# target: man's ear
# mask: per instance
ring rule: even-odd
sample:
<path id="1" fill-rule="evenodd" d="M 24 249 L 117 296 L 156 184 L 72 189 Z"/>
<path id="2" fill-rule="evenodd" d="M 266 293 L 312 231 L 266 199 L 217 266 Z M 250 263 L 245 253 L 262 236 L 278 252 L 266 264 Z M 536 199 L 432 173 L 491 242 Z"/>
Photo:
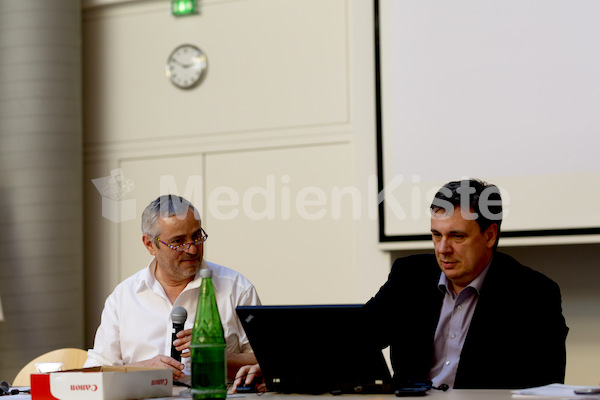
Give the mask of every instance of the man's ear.
<path id="1" fill-rule="evenodd" d="M 144 245 L 147 249 L 151 255 L 156 255 L 156 245 L 153 237 L 147 234 L 143 234 L 142 239 Z"/>
<path id="2" fill-rule="evenodd" d="M 493 248 L 496 242 L 498 235 L 498 225 L 497 223 L 493 223 L 485 230 L 486 242 L 488 248 Z"/>

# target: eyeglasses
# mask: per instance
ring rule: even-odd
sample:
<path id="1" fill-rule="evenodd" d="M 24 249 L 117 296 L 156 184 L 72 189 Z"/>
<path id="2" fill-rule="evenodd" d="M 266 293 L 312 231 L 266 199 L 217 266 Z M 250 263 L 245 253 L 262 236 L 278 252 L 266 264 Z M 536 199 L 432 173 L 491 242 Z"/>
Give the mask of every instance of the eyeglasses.
<path id="1" fill-rule="evenodd" d="M 186 243 L 179 245 L 172 245 L 161 240 L 157 237 L 155 237 L 156 240 L 161 243 L 165 245 L 171 249 L 180 252 L 184 252 L 188 250 L 191 246 L 192 245 L 198 246 L 203 243 L 207 240 L 208 236 L 205 231 L 201 227 L 201 234 L 200 238 L 197 239 L 192 242 Z"/>

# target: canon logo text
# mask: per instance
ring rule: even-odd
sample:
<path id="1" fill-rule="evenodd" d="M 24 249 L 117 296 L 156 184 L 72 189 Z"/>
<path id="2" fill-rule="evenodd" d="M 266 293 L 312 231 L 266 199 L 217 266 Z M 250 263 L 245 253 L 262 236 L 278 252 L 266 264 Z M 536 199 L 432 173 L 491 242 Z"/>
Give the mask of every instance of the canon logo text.
<path id="1" fill-rule="evenodd" d="M 87 384 L 89 385 L 70 385 L 70 390 L 73 391 L 89 391 L 94 392 L 98 390 L 97 385 L 91 385 Z"/>

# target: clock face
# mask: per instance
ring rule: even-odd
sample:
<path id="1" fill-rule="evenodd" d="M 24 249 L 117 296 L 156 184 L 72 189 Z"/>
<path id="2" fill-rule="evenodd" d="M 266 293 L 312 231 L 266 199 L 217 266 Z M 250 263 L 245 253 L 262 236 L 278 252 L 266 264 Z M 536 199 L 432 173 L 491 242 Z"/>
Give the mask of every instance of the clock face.
<path id="1" fill-rule="evenodd" d="M 170 55 L 167 61 L 166 68 L 166 74 L 168 79 L 176 86 L 183 89 L 188 89 L 196 86 L 201 80 L 207 68 L 207 59 L 204 53 L 197 47 L 189 44 L 185 44 L 176 48 Z"/>

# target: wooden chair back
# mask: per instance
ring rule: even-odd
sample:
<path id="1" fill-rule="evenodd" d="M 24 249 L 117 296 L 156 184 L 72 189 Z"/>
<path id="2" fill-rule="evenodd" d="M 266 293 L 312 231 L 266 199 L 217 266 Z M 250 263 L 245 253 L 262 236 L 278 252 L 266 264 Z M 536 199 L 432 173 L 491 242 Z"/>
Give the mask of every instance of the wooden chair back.
<path id="1" fill-rule="evenodd" d="M 12 382 L 12 386 L 30 386 L 30 375 L 38 372 L 35 364 L 41 362 L 63 362 L 63 369 L 73 369 L 82 368 L 87 358 L 87 351 L 76 348 L 64 348 L 60 349 L 54 350 L 39 356 L 31 361 L 21 369 Z"/>

